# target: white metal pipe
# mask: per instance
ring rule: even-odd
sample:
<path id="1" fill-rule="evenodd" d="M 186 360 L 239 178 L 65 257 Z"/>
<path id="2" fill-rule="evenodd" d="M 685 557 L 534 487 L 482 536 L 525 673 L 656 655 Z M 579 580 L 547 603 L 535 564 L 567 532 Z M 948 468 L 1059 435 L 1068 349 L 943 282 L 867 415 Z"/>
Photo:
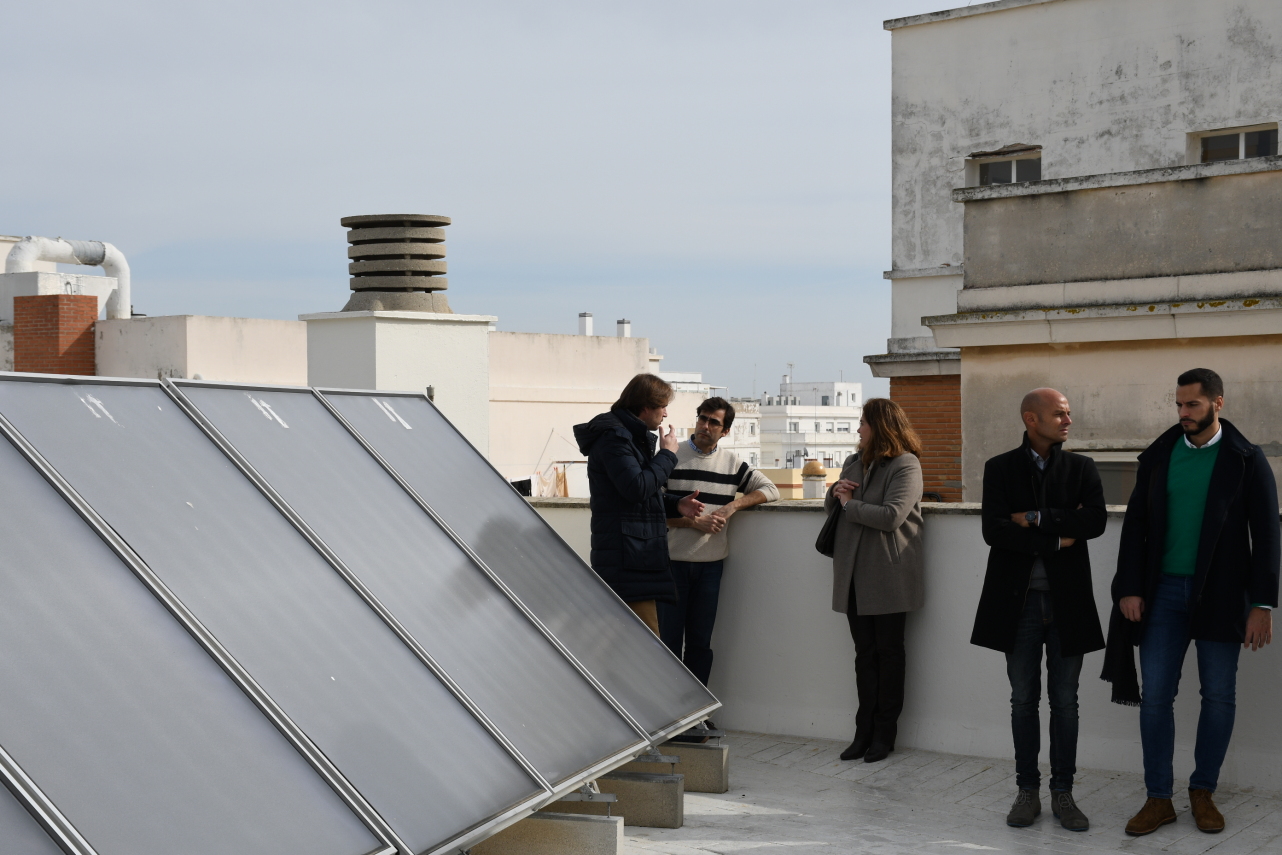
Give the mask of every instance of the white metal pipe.
<path id="1" fill-rule="evenodd" d="M 124 255 L 110 243 L 95 241 L 83 241 L 27 236 L 12 247 L 5 262 L 5 273 L 35 272 L 35 263 L 40 261 L 70 264 L 78 264 L 103 267 L 105 275 L 116 278 L 118 284 L 106 302 L 106 317 L 112 319 L 130 319 L 131 313 L 130 268 Z"/>

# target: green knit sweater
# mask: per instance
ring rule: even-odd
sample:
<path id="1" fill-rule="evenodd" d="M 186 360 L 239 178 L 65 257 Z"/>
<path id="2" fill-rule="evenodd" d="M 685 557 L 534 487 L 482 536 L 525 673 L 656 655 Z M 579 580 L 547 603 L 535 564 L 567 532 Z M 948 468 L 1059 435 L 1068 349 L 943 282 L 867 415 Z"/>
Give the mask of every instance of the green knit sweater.
<path id="1" fill-rule="evenodd" d="M 1221 442 L 1192 449 L 1182 437 L 1176 442 L 1170 458 L 1166 485 L 1167 517 L 1162 571 L 1167 574 L 1187 577 L 1195 574 L 1200 535 L 1212 472 L 1217 459 Z"/>

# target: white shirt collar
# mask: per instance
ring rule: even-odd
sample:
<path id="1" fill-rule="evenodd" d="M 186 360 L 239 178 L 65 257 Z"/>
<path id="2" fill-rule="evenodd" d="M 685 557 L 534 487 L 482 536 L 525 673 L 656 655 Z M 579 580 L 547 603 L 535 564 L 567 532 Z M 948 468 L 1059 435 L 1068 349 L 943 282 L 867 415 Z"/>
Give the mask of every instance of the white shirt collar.
<path id="1" fill-rule="evenodd" d="M 1222 437 L 1223 429 L 1221 425 L 1217 430 L 1216 434 L 1206 443 L 1200 448 L 1207 448 L 1214 445 L 1220 441 Z M 1183 439 L 1187 446 L 1192 449 L 1198 449 L 1199 447 L 1194 445 L 1185 433 Z"/>

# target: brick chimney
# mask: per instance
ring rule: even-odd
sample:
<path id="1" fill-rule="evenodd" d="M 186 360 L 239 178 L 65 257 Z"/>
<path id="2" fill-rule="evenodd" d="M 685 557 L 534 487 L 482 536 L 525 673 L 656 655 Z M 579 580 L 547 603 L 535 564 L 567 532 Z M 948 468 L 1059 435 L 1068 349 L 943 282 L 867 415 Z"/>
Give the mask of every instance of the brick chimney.
<path id="1" fill-rule="evenodd" d="M 14 296 L 14 371 L 22 372 L 94 375 L 96 371 L 94 327 L 99 311 L 98 296 L 54 294 L 56 295 Z"/>

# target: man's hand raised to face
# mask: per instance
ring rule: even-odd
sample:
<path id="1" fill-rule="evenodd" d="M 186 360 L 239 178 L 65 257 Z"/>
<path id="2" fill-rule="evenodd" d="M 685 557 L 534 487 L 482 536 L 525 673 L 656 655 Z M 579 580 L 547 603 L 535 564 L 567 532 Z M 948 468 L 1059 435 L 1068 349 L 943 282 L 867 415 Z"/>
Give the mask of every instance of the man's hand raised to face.
<path id="1" fill-rule="evenodd" d="M 660 432 L 660 443 L 661 449 L 676 453 L 680 445 L 680 441 L 676 436 L 674 427 L 670 425 L 666 433 Z"/>

